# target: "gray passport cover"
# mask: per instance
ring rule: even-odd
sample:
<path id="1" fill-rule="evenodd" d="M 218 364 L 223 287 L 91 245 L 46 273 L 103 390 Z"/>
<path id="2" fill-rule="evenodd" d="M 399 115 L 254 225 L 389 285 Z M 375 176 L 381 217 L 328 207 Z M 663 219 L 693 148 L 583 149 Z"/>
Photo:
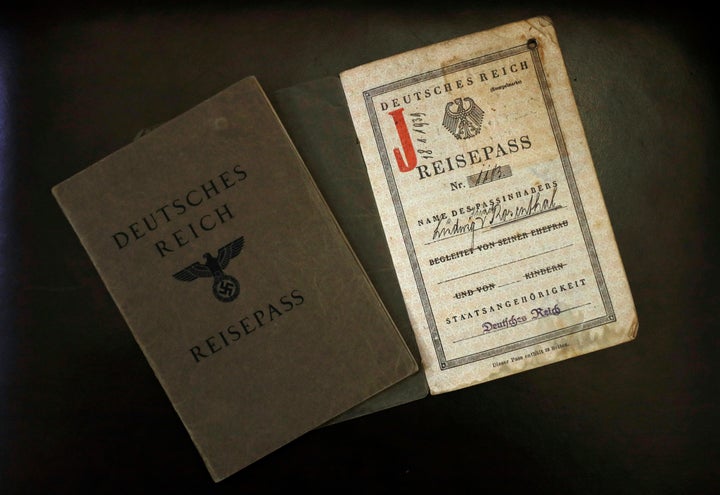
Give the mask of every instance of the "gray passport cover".
<path id="1" fill-rule="evenodd" d="M 214 480 L 219 481 L 306 432 L 312 430 L 417 371 L 417 365 L 326 204 L 256 79 L 248 77 L 53 188 L 53 193 L 79 237 L 202 456 Z"/>

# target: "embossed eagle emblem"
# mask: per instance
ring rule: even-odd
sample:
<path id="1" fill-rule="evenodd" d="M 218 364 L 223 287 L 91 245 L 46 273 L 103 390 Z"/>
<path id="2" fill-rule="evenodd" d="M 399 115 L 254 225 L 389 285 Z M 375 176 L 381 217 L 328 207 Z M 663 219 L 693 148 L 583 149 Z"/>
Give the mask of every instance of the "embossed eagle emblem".
<path id="1" fill-rule="evenodd" d="M 186 282 L 191 282 L 198 278 L 209 277 L 213 277 L 213 284 L 212 288 L 214 296 L 221 302 L 230 302 L 238 297 L 240 290 L 240 285 L 236 278 L 230 275 L 225 274 L 224 270 L 228 265 L 231 259 L 237 256 L 243 248 L 244 244 L 244 237 L 243 235 L 219 249 L 216 256 L 212 256 L 209 252 L 204 254 L 205 263 L 195 262 L 174 274 L 173 277 L 178 280 Z"/>
<path id="2" fill-rule="evenodd" d="M 443 121 L 443 126 L 458 139 L 467 139 L 476 135 L 480 132 L 484 115 L 484 112 L 470 97 L 464 98 L 457 98 L 452 102 L 447 103 Z"/>

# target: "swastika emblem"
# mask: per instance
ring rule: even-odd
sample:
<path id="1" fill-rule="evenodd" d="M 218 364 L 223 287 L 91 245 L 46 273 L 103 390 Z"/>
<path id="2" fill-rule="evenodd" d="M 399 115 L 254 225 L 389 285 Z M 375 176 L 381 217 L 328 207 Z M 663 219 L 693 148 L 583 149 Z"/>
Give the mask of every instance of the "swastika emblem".
<path id="1" fill-rule="evenodd" d="M 230 302 L 238 297 L 240 290 L 240 285 L 236 278 L 226 274 L 223 278 L 216 280 L 213 286 L 213 293 L 217 299 L 223 302 Z"/>
<path id="2" fill-rule="evenodd" d="M 213 256 L 209 253 L 204 253 L 205 263 L 195 262 L 174 274 L 173 277 L 178 280 L 186 282 L 190 282 L 202 277 L 213 277 L 212 291 L 215 298 L 222 302 L 230 302 L 236 299 L 240 292 L 240 285 L 237 279 L 223 272 L 228 265 L 230 260 L 238 255 L 244 246 L 244 237 L 240 237 L 222 247 L 218 251 L 217 255 Z"/>

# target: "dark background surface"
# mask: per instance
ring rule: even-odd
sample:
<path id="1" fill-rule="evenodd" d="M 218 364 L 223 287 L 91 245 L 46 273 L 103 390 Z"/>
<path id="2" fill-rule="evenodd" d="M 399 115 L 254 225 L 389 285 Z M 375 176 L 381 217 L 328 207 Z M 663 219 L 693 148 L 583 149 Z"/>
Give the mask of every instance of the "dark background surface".
<path id="1" fill-rule="evenodd" d="M 263 493 L 288 488 L 339 492 L 444 491 L 458 488 L 475 492 L 532 490 L 565 493 L 718 493 L 718 370 L 717 222 L 719 133 L 715 28 L 709 12 L 687 3 L 677 6 L 571 3 L 490 3 L 314 4 L 268 3 L 264 8 L 216 3 L 109 3 L 76 9 L 28 2 L 7 11 L 0 20 L 0 458 L 0 493 L 171 492 Z M 640 328 L 637 341 L 471 388 L 426 399 L 307 434 L 217 485 L 212 483 L 200 457 L 76 237 L 50 194 L 50 187 L 131 141 L 141 129 L 166 121 L 245 76 L 255 75 L 268 93 L 396 53 L 539 14 L 553 18 L 637 308 Z"/>

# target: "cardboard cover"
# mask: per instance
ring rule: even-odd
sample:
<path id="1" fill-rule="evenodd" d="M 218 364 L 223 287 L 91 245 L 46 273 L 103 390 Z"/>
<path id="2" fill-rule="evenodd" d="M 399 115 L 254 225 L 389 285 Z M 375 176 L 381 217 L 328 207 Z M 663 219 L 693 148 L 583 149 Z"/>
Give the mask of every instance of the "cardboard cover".
<path id="1" fill-rule="evenodd" d="M 213 479 L 219 481 L 302 434 L 322 424 L 417 371 L 417 365 L 256 80 L 248 77 L 53 188 L 54 194 L 92 260 L 202 456 Z"/>
<path id="2" fill-rule="evenodd" d="M 420 357 L 387 246 L 362 156 L 340 82 L 339 77 L 327 77 L 280 90 L 270 95 L 274 106 L 315 181 L 406 342 L 418 361 Z M 335 422 L 375 412 L 425 397 L 429 392 L 424 374 L 418 372 L 333 420 Z"/>

